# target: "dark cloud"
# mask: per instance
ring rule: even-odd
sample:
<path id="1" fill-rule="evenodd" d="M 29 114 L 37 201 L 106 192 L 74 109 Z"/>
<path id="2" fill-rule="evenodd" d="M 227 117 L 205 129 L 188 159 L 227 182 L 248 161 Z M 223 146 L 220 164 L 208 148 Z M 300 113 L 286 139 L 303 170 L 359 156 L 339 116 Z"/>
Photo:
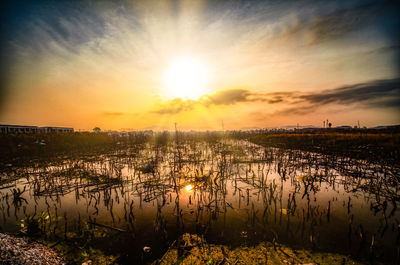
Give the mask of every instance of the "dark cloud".
<path id="1" fill-rule="evenodd" d="M 248 90 L 242 89 L 230 89 L 232 90 L 227 90 L 219 91 L 215 94 L 207 96 L 207 97 L 204 101 L 205 104 L 226 105 L 229 105 L 234 104 L 240 102 L 245 102 L 250 100 L 251 94 Z"/>
<path id="2" fill-rule="evenodd" d="M 181 112 L 193 110 L 195 106 L 200 106 L 209 107 L 213 105 L 232 105 L 240 103 L 253 102 L 265 102 L 269 104 L 274 104 L 284 102 L 285 97 L 292 94 L 287 92 L 266 93 L 252 92 L 246 89 L 230 89 L 228 90 L 222 90 L 218 91 L 214 94 L 206 95 L 197 100 L 185 100 L 178 98 L 176 98 L 165 103 L 158 107 L 156 110 L 152 111 L 153 113 L 162 114 L 176 114 Z"/>
<path id="3" fill-rule="evenodd" d="M 162 105 L 152 113 L 163 114 L 176 114 L 181 112 L 193 110 L 195 106 L 200 106 L 209 107 L 212 105 L 232 105 L 240 103 L 257 102 L 262 102 L 270 105 L 275 104 L 285 104 L 291 106 L 273 114 L 278 115 L 299 114 L 297 115 L 307 114 L 319 108 L 330 104 L 341 105 L 349 105 L 356 104 L 360 107 L 365 108 L 396 108 L 400 109 L 400 78 L 384 80 L 377 80 L 369 82 L 340 87 L 335 89 L 324 90 L 306 94 L 298 92 L 278 92 L 268 93 L 252 92 L 246 89 L 235 89 L 219 91 L 211 95 L 206 95 L 197 100 L 185 100 L 178 98 L 169 101 Z"/>
<path id="4" fill-rule="evenodd" d="M 368 104 L 373 103 L 380 100 L 383 104 L 387 99 L 400 98 L 400 78 L 396 79 L 382 80 L 373 81 L 366 83 L 357 84 L 324 91 L 317 93 L 299 96 L 299 98 L 309 103 L 322 105 L 334 103 L 341 104 L 348 104 L 359 103 Z M 380 105 L 384 107 L 384 104 Z"/>
<path id="5" fill-rule="evenodd" d="M 279 92 L 269 93 L 253 92 L 246 89 L 231 89 L 227 90 L 217 91 L 215 94 L 203 96 L 200 100 L 201 103 L 206 106 L 214 104 L 215 105 L 230 105 L 238 103 L 247 102 L 265 102 L 269 104 L 274 104 L 284 102 L 285 98 L 289 97 L 294 94 L 291 92 Z"/>
<path id="6" fill-rule="evenodd" d="M 301 95 L 293 95 L 291 96 L 295 103 L 289 107 L 273 114 L 277 115 L 300 114 L 305 114 L 310 113 L 323 106 L 330 104 L 334 104 L 343 106 L 356 105 L 362 108 L 391 108 L 400 109 L 400 78 L 394 78 L 396 79 L 379 80 L 336 88 L 337 89 L 324 90 L 320 92 Z"/>

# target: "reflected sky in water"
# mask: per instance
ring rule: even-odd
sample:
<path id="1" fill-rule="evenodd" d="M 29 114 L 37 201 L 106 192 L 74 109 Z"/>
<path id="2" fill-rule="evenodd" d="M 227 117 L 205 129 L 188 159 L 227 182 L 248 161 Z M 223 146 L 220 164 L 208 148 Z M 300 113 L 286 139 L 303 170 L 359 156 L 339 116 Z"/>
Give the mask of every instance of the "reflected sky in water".
<path id="1" fill-rule="evenodd" d="M 143 246 L 152 246 L 152 258 L 158 258 L 178 236 L 186 232 L 204 235 L 208 242 L 233 246 L 255 244 L 263 240 L 275 241 L 295 247 L 304 247 L 327 251 L 346 253 L 366 258 L 372 254 L 379 258 L 395 259 L 396 247 L 399 243 L 398 180 L 399 170 L 345 158 L 334 158 L 318 154 L 260 147 L 247 142 L 226 140 L 218 143 L 191 142 L 163 147 L 149 146 L 135 150 L 122 150 L 112 154 L 75 160 L 65 159 L 55 163 L 27 168 L 8 167 L 2 170 L 2 177 L 14 177 L 15 181 L 4 183 L 0 187 L 0 229 L 9 232 L 19 231 L 18 221 L 27 216 L 45 212 L 64 218 L 55 229 L 65 230 L 65 220 L 69 231 L 79 230 L 85 221 L 123 230 L 123 233 L 112 233 L 97 240 L 95 246 L 111 253 L 118 253 L 130 260 L 140 255 Z"/>

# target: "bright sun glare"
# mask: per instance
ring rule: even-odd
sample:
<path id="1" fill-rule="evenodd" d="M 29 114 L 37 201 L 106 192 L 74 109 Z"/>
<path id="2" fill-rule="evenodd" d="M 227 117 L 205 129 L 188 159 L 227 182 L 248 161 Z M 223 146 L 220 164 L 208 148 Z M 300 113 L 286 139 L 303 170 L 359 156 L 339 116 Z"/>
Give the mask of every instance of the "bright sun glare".
<path id="1" fill-rule="evenodd" d="M 164 83 L 166 91 L 169 97 L 175 97 L 195 99 L 199 98 L 201 96 L 207 92 L 207 84 L 209 80 L 209 73 L 206 64 L 197 58 L 193 57 L 185 56 L 181 56 L 183 57 L 176 58 L 168 67 L 165 72 L 164 79 Z"/>

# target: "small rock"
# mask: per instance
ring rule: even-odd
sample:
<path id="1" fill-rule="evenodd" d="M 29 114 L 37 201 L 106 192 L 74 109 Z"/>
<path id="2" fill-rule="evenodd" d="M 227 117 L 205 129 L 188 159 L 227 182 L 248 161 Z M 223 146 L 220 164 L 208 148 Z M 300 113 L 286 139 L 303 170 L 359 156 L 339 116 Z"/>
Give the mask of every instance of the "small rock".
<path id="1" fill-rule="evenodd" d="M 151 247 L 147 246 L 145 246 L 144 248 L 143 246 L 143 251 L 147 253 L 151 251 Z"/>

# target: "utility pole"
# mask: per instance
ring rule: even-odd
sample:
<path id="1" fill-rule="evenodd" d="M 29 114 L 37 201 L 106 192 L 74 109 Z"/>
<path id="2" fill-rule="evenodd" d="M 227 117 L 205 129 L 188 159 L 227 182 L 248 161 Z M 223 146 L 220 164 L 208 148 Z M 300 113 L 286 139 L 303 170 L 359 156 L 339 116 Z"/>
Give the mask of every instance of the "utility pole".
<path id="1" fill-rule="evenodd" d="M 177 124 L 175 121 L 174 125 L 175 129 L 176 143 L 177 145 L 178 143 L 178 135 Z"/>

